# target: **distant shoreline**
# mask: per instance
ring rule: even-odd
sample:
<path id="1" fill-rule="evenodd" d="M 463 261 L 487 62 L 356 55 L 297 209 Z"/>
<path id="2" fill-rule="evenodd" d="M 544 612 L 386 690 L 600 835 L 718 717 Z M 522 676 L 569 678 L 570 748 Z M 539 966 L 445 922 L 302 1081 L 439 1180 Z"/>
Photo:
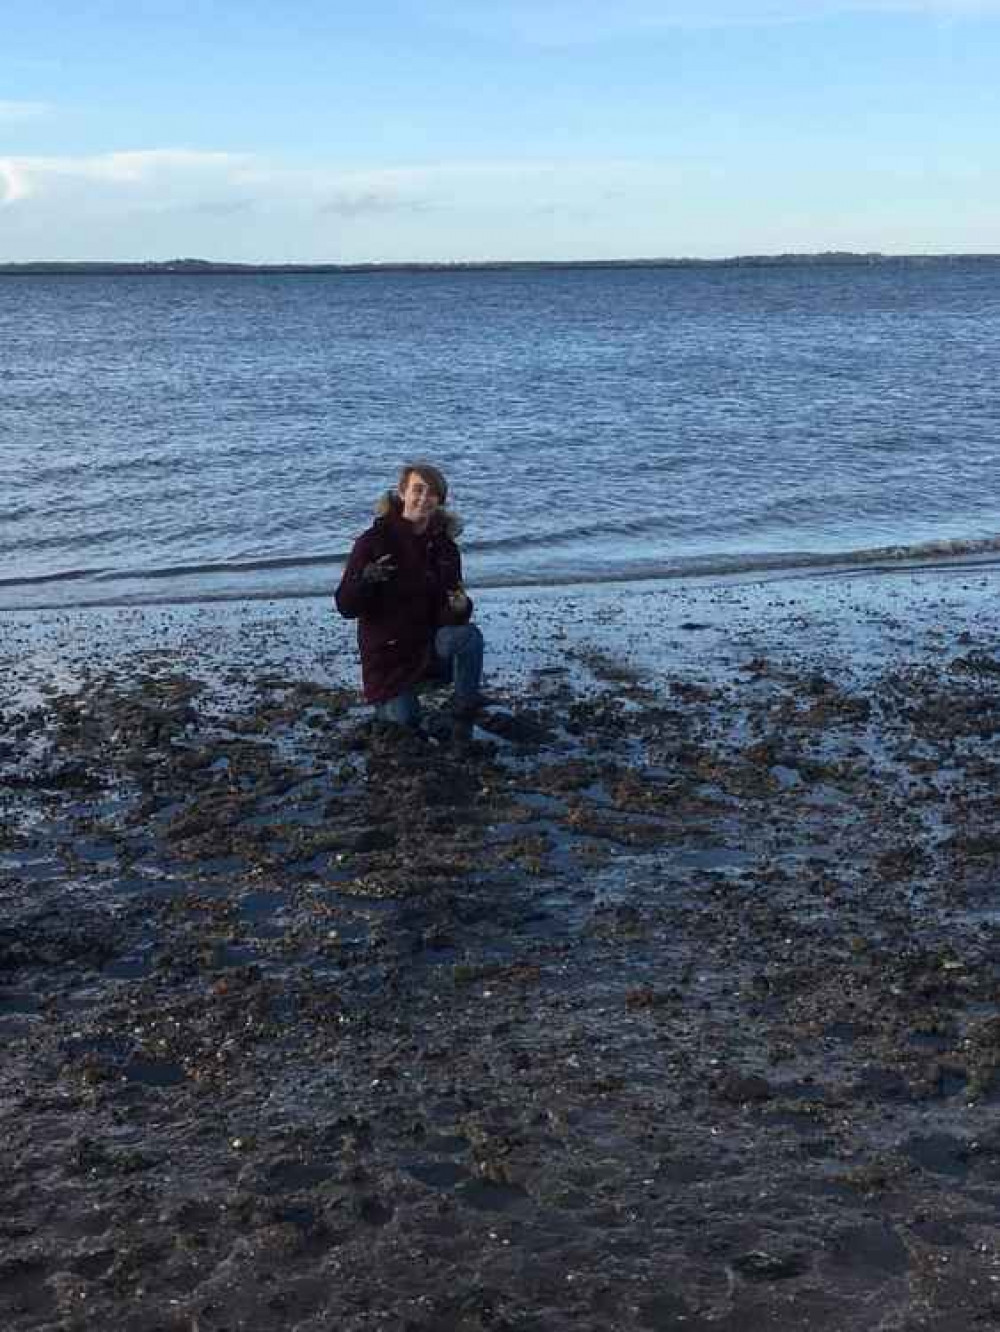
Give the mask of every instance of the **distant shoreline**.
<path id="1" fill-rule="evenodd" d="M 195 276 L 292 274 L 313 275 L 355 275 L 392 272 L 441 273 L 488 271 L 524 271 L 590 269 L 781 267 L 816 266 L 918 266 L 976 262 L 1000 262 L 1000 253 L 900 254 L 831 251 L 827 252 L 736 256 L 720 258 L 659 258 L 572 260 L 519 260 L 451 262 L 317 263 L 254 264 L 210 261 L 190 258 L 162 261 L 124 262 L 86 261 L 47 261 L 0 263 L 0 276 L 126 275 L 154 276 L 173 275 Z"/>

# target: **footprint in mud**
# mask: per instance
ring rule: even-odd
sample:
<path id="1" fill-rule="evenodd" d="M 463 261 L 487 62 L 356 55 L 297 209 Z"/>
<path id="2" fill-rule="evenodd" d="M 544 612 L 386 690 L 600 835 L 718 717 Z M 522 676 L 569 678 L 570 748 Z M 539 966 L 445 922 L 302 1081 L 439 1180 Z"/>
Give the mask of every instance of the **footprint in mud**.
<path id="1" fill-rule="evenodd" d="M 101 1279 L 107 1274 L 115 1259 L 115 1250 L 106 1248 L 83 1253 L 71 1259 L 69 1266 L 72 1272 L 88 1281 Z"/>
<path id="2" fill-rule="evenodd" d="M 420 1182 L 437 1189 L 450 1189 L 470 1178 L 470 1173 L 467 1168 L 454 1161 L 428 1161 L 413 1163 L 407 1167 L 408 1173 Z"/>
<path id="3" fill-rule="evenodd" d="M 829 1257 L 834 1267 L 842 1274 L 871 1275 L 901 1275 L 907 1271 L 910 1261 L 906 1246 L 893 1227 L 878 1221 L 872 1221 L 841 1231 L 830 1246 Z"/>
<path id="4" fill-rule="evenodd" d="M 907 1158 L 922 1169 L 932 1173 L 963 1179 L 968 1172 L 970 1152 L 967 1142 L 943 1132 L 911 1137 L 903 1144 L 902 1151 Z"/>
<path id="5" fill-rule="evenodd" d="M 254 1178 L 251 1186 L 257 1191 L 263 1193 L 291 1193 L 311 1189 L 330 1180 L 334 1173 L 334 1166 L 330 1163 L 289 1158 L 283 1158 L 273 1161 L 262 1168 L 254 1168 Z"/>
<path id="6" fill-rule="evenodd" d="M 0 1317 L 3 1326 L 9 1326 L 7 1320 L 23 1316 L 44 1317 L 52 1312 L 55 1301 L 52 1292 L 44 1282 L 48 1271 L 47 1265 L 40 1261 L 28 1258 L 11 1257 L 0 1261 Z"/>
<path id="7" fill-rule="evenodd" d="M 886 1100 L 897 1101 L 910 1099 L 910 1088 L 905 1078 L 897 1070 L 877 1065 L 867 1065 L 860 1073 L 854 1083 L 852 1091 L 856 1097 L 872 1101 Z"/>
<path id="8" fill-rule="evenodd" d="M 683 1328 L 692 1332 L 699 1332 L 710 1325 L 696 1317 L 688 1304 L 681 1298 L 667 1290 L 642 1303 L 639 1310 L 639 1326 L 654 1332 L 672 1332 L 676 1329 Z"/>
<path id="9" fill-rule="evenodd" d="M 968 1231 L 954 1221 L 946 1218 L 931 1218 L 924 1220 L 916 1221 L 910 1225 L 909 1230 L 916 1238 L 926 1244 L 947 1247 L 966 1247 L 970 1242 Z"/>
<path id="10" fill-rule="evenodd" d="M 395 1211 L 393 1204 L 374 1195 L 366 1194 L 357 1199 L 355 1203 L 355 1212 L 359 1220 L 369 1225 L 380 1227 L 387 1225 L 393 1218 Z"/>
<path id="11" fill-rule="evenodd" d="M 510 1211 L 526 1201 L 528 1196 L 525 1190 L 515 1185 L 498 1183 L 486 1180 L 474 1180 L 462 1186 L 458 1191 L 459 1197 L 469 1206 L 478 1211 Z"/>
<path id="12" fill-rule="evenodd" d="M 477 727 L 514 745 L 539 746 L 551 737 L 551 732 L 542 722 L 526 713 L 494 712 L 481 714 L 476 723 Z"/>
<path id="13" fill-rule="evenodd" d="M 684 1185 L 704 1182 L 722 1173 L 724 1168 L 720 1162 L 698 1157 L 690 1155 L 663 1158 L 658 1162 L 657 1173 L 658 1178 L 671 1185 Z"/>

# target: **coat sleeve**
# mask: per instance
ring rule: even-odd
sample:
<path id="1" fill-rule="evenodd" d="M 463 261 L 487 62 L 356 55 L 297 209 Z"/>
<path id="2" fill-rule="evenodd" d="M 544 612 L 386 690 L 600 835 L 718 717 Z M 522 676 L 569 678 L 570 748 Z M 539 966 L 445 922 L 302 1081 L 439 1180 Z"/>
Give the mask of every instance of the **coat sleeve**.
<path id="1" fill-rule="evenodd" d="M 459 547 L 453 542 L 449 540 L 444 543 L 439 555 L 437 570 L 440 603 L 439 622 L 444 625 L 458 625 L 466 623 L 472 618 L 474 606 L 471 598 L 465 593 L 466 603 L 463 609 L 457 613 L 448 605 L 448 594 L 462 586 L 462 568 Z"/>
<path id="2" fill-rule="evenodd" d="M 366 532 L 355 543 L 334 596 L 335 607 L 344 618 L 355 619 L 374 607 L 380 597 L 382 589 L 379 585 L 366 585 L 362 579 L 363 570 L 374 557 L 372 533 Z"/>

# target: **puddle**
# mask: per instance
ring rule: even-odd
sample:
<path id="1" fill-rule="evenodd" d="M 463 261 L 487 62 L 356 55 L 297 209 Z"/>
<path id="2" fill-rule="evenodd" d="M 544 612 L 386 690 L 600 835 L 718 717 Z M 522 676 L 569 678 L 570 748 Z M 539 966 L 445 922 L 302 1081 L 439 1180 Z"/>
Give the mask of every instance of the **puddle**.
<path id="1" fill-rule="evenodd" d="M 227 855 L 209 858 L 198 859 L 195 863 L 198 876 L 219 877 L 226 875 L 236 875 L 245 871 L 246 864 L 242 857 L 234 855 Z"/>
<path id="2" fill-rule="evenodd" d="M 849 1021 L 836 1021 L 825 1026 L 822 1034 L 827 1039 L 850 1043 L 867 1034 L 870 1029 L 864 1025 Z"/>
<path id="3" fill-rule="evenodd" d="M 670 858 L 672 864 L 685 869 L 697 869 L 715 871 L 732 871 L 747 867 L 759 861 L 759 853 L 725 846 L 712 846 L 685 850 L 671 849 Z"/>
<path id="4" fill-rule="evenodd" d="M 259 961 L 259 955 L 253 947 L 247 945 L 222 942 L 214 942 L 209 945 L 210 949 L 210 956 L 207 960 L 211 969 L 225 969 L 246 966 Z"/>
<path id="5" fill-rule="evenodd" d="M 0 870 L 14 872 L 24 883 L 31 884 L 47 883 L 64 877 L 66 872 L 65 867 L 60 860 L 52 857 L 38 857 L 22 856 L 14 852 L 0 853 Z"/>
<path id="6" fill-rule="evenodd" d="M 287 905 L 287 897 L 284 893 L 262 890 L 249 893 L 238 900 L 239 913 L 248 920 L 259 921 L 277 912 Z"/>
<path id="7" fill-rule="evenodd" d="M 420 1182 L 434 1188 L 449 1189 L 471 1178 L 469 1170 L 457 1162 L 443 1161 L 445 1162 L 415 1162 L 406 1167 L 408 1173 Z"/>
<path id="8" fill-rule="evenodd" d="M 126 980 L 142 978 L 149 975 L 153 969 L 152 947 L 148 945 L 145 949 L 120 957 L 105 965 L 102 970 L 103 975 L 111 979 L 119 979 Z"/>
<path id="9" fill-rule="evenodd" d="M 112 889 L 126 895 L 142 895 L 154 900 L 168 900 L 194 891 L 194 885 L 190 880 L 171 877 L 160 870 L 151 870 L 114 878 L 111 882 Z"/>
<path id="10" fill-rule="evenodd" d="M 617 855 L 610 864 L 595 870 L 588 877 L 595 887 L 590 895 L 595 906 L 622 904 L 638 896 L 646 903 L 653 893 L 661 894 L 660 880 L 663 873 L 652 872 L 647 858 L 640 856 L 629 860 Z M 699 871 L 710 873 L 737 873 L 749 865 L 759 863 L 759 853 L 726 846 L 707 846 L 685 850 L 673 848 L 663 854 L 662 867 L 672 870 Z M 555 894 L 542 899 L 545 905 L 558 903 L 559 897 Z"/>
<path id="11" fill-rule="evenodd" d="M 104 865 L 114 862 L 117 858 L 117 850 L 114 844 L 104 840 L 88 839 L 82 839 L 74 842 L 73 849 L 79 860 L 95 866 Z"/>
<path id="12" fill-rule="evenodd" d="M 187 1080 L 187 1076 L 182 1066 L 174 1061 L 133 1058 L 124 1067 L 122 1071 L 127 1081 L 151 1087 L 167 1087 L 179 1085 Z"/>
<path id="13" fill-rule="evenodd" d="M 931 1052 L 938 1053 L 953 1050 L 957 1038 L 955 1034 L 946 1034 L 930 1032 L 911 1032 L 907 1038 L 908 1043 L 916 1047 Z"/>

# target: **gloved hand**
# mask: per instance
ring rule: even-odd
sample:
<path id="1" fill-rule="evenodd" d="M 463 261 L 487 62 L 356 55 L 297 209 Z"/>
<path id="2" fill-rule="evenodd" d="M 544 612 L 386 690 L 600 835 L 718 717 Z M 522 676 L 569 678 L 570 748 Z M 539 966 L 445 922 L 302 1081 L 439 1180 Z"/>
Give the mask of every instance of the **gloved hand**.
<path id="1" fill-rule="evenodd" d="M 396 568 L 391 555 L 387 554 L 368 564 L 363 568 L 361 576 L 362 583 L 369 587 L 383 584 L 391 579 L 396 574 Z"/>
<path id="2" fill-rule="evenodd" d="M 469 599 L 461 585 L 458 585 L 449 592 L 447 598 L 449 611 L 456 617 L 461 617 L 466 613 L 469 603 Z"/>

